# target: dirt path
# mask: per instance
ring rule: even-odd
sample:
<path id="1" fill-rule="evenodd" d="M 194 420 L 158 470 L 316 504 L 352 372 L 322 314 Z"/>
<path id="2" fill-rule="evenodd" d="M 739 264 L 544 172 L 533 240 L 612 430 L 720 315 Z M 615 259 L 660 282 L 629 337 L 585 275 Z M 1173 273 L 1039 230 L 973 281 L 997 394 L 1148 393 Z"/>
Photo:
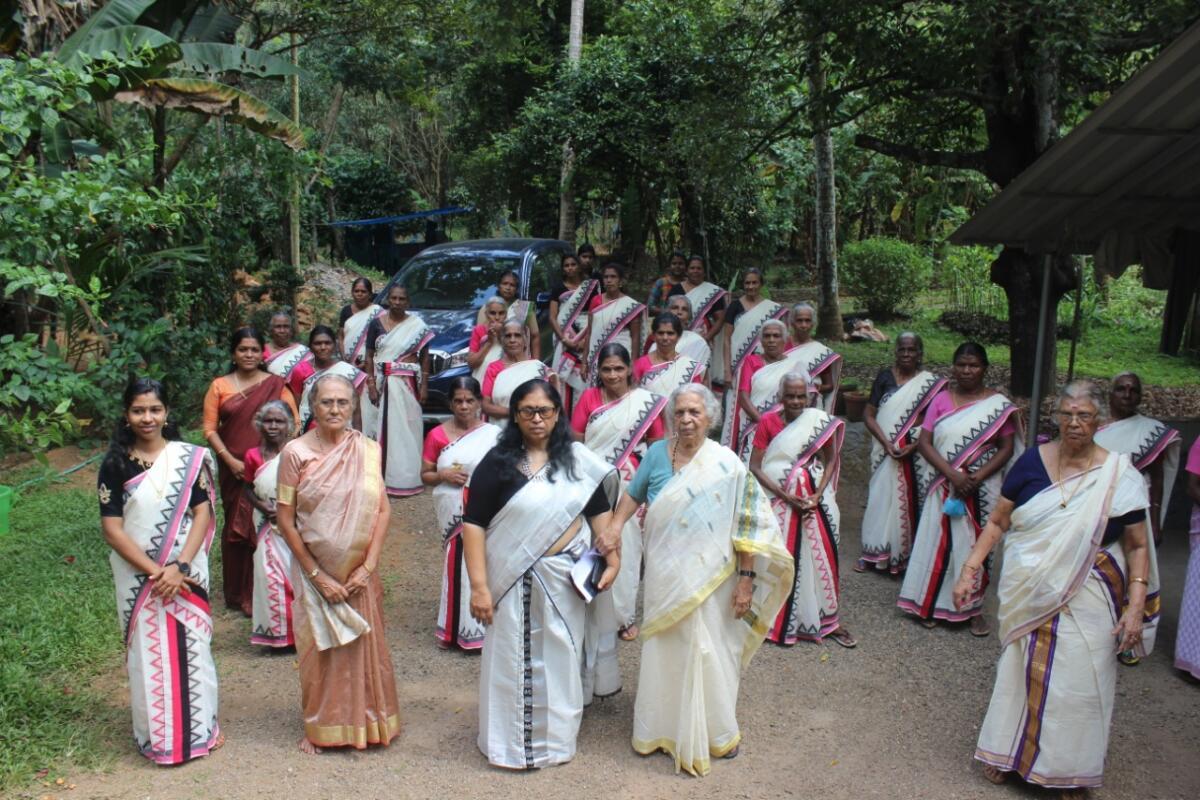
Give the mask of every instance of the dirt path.
<path id="1" fill-rule="evenodd" d="M 491 769 L 476 747 L 478 658 L 439 650 L 432 639 L 441 553 L 429 495 L 397 503 L 382 570 L 388 590 L 386 612 L 405 725 L 404 734 L 387 749 L 304 757 L 294 747 L 300 732 L 295 656 L 268 654 L 248 643 L 249 621 L 218 611 L 215 651 L 221 680 L 221 720 L 229 742 L 217 754 L 177 769 L 156 768 L 129 749 L 111 772 L 71 775 L 77 789 L 56 795 L 44 788 L 31 796 L 180 799 L 213 798 L 505 798 L 673 798 L 683 793 L 698 798 L 822 797 L 827 798 L 994 798 L 1049 797 L 1047 793 L 986 784 L 970 758 L 990 692 L 998 640 L 975 640 L 963 630 L 924 630 L 895 610 L 896 581 L 851 571 L 866 488 L 860 425 L 848 438 L 841 499 L 845 534 L 842 557 L 844 618 L 861 642 L 852 652 L 833 645 L 804 645 L 787 650 L 765 645 L 743 678 L 738 715 L 746 739 L 737 761 L 717 762 L 705 780 L 675 775 L 667 756 L 638 757 L 629 746 L 640 647 L 628 643 L 621 652 L 625 691 L 586 710 L 575 761 L 567 765 L 522 775 Z M 1200 740 L 1200 687 L 1183 681 L 1170 666 L 1187 547 L 1182 534 L 1174 531 L 1160 555 L 1166 589 L 1158 652 L 1137 667 L 1121 669 L 1105 787 L 1094 798 L 1194 798 L 1200 795 L 1196 742 Z M 126 741 L 128 730 L 113 730 L 114 740 Z"/>

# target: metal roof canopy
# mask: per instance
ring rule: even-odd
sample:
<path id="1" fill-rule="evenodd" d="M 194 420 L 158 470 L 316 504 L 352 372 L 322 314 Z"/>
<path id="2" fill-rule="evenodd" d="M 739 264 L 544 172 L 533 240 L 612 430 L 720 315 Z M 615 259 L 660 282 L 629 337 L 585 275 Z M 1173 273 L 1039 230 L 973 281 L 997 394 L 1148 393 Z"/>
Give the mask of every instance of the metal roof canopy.
<path id="1" fill-rule="evenodd" d="M 1095 254 L 1107 235 L 1117 232 L 1156 238 L 1168 238 L 1174 229 L 1200 227 L 1200 26 L 1197 22 L 1005 188 L 989 204 L 950 236 L 954 244 L 1012 245 L 1033 252 Z"/>

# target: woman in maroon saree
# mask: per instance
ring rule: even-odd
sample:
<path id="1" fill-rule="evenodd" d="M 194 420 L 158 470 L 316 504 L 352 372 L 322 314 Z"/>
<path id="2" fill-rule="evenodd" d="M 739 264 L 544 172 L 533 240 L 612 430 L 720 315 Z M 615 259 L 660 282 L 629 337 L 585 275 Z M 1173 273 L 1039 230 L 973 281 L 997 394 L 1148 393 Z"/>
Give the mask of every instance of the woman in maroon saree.
<path id="1" fill-rule="evenodd" d="M 211 383 L 204 400 L 203 427 L 205 437 L 219 460 L 219 481 L 224 520 L 221 537 L 224 597 L 227 607 L 241 610 L 248 616 L 252 615 L 254 535 L 253 508 L 243 492 L 244 454 L 259 443 L 259 435 L 253 420 L 261 406 L 269 400 L 282 399 L 296 412 L 295 401 L 283 378 L 263 370 L 263 338 L 254 328 L 242 328 L 234 332 L 229 346 L 234 365 L 230 372 Z"/>

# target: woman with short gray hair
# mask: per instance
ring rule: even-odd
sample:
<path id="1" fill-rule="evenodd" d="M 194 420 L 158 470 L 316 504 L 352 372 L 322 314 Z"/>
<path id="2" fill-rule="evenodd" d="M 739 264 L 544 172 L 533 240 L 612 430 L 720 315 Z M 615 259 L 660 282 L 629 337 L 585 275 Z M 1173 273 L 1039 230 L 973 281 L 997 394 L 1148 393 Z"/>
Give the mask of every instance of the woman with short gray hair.
<path id="1" fill-rule="evenodd" d="M 827 346 L 813 338 L 812 334 L 816 324 L 817 316 L 816 308 L 809 302 L 800 302 L 793 305 L 790 313 L 791 319 L 792 336 L 786 352 L 789 358 L 812 376 L 811 391 L 815 393 L 814 406 L 829 413 L 834 413 L 842 368 L 842 357 Z"/>
<path id="2" fill-rule="evenodd" d="M 712 756 L 728 758 L 736 755 L 741 737 L 735 713 L 741 671 L 761 644 L 768 620 L 774 619 L 792 582 L 793 564 L 766 496 L 736 454 L 707 438 L 719 414 L 719 403 L 708 388 L 695 383 L 682 385 L 671 394 L 667 411 L 671 436 L 651 446 L 615 512 L 609 539 L 616 542 L 624 525 L 644 504 L 644 587 L 641 670 L 634 714 L 633 748 L 645 756 L 661 749 L 673 758 L 675 766 L 697 776 L 709 773 Z"/>
<path id="3" fill-rule="evenodd" d="M 1078 381 L 1065 387 L 1056 407 L 1059 438 L 1021 454 L 1005 478 L 997 504 L 963 565 L 952 595 L 957 606 L 965 607 L 982 591 L 984 564 L 1001 537 L 1005 540 L 1004 566 L 998 590 L 1000 635 L 1003 644 L 994 689 L 975 752 L 988 780 L 999 784 L 1012 772 L 1028 783 L 1065 790 L 1062 795 L 1077 798 L 1102 781 L 1116 689 L 1116 653 L 1132 649 L 1141 657 L 1152 649 L 1158 609 L 1158 572 L 1145 518 L 1148 499 L 1145 485 L 1128 455 L 1105 450 L 1093 438 L 1104 412 L 1103 399 L 1089 381 Z"/>

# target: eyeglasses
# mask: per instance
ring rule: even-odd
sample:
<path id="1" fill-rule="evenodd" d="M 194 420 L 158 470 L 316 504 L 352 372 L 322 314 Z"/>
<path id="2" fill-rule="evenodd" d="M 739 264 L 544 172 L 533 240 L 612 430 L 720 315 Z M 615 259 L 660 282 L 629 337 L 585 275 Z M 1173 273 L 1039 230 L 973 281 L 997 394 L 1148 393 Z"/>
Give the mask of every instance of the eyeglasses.
<path id="1" fill-rule="evenodd" d="M 323 398 L 318 401 L 318 405 L 327 410 L 335 408 L 342 409 L 349 409 L 352 405 L 352 401 L 348 399 L 336 398 Z"/>
<path id="2" fill-rule="evenodd" d="M 558 412 L 557 408 L 553 406 L 544 406 L 536 407 L 528 406 L 518 408 L 517 411 L 520 417 L 525 420 L 531 420 L 535 417 L 539 417 L 543 419 L 550 419 L 556 416 Z"/>
<path id="3" fill-rule="evenodd" d="M 1077 413 L 1065 412 L 1056 412 L 1056 417 L 1060 423 L 1067 424 L 1073 421 L 1077 421 L 1083 424 L 1088 424 L 1095 420 L 1098 415 L 1088 412 Z"/>

